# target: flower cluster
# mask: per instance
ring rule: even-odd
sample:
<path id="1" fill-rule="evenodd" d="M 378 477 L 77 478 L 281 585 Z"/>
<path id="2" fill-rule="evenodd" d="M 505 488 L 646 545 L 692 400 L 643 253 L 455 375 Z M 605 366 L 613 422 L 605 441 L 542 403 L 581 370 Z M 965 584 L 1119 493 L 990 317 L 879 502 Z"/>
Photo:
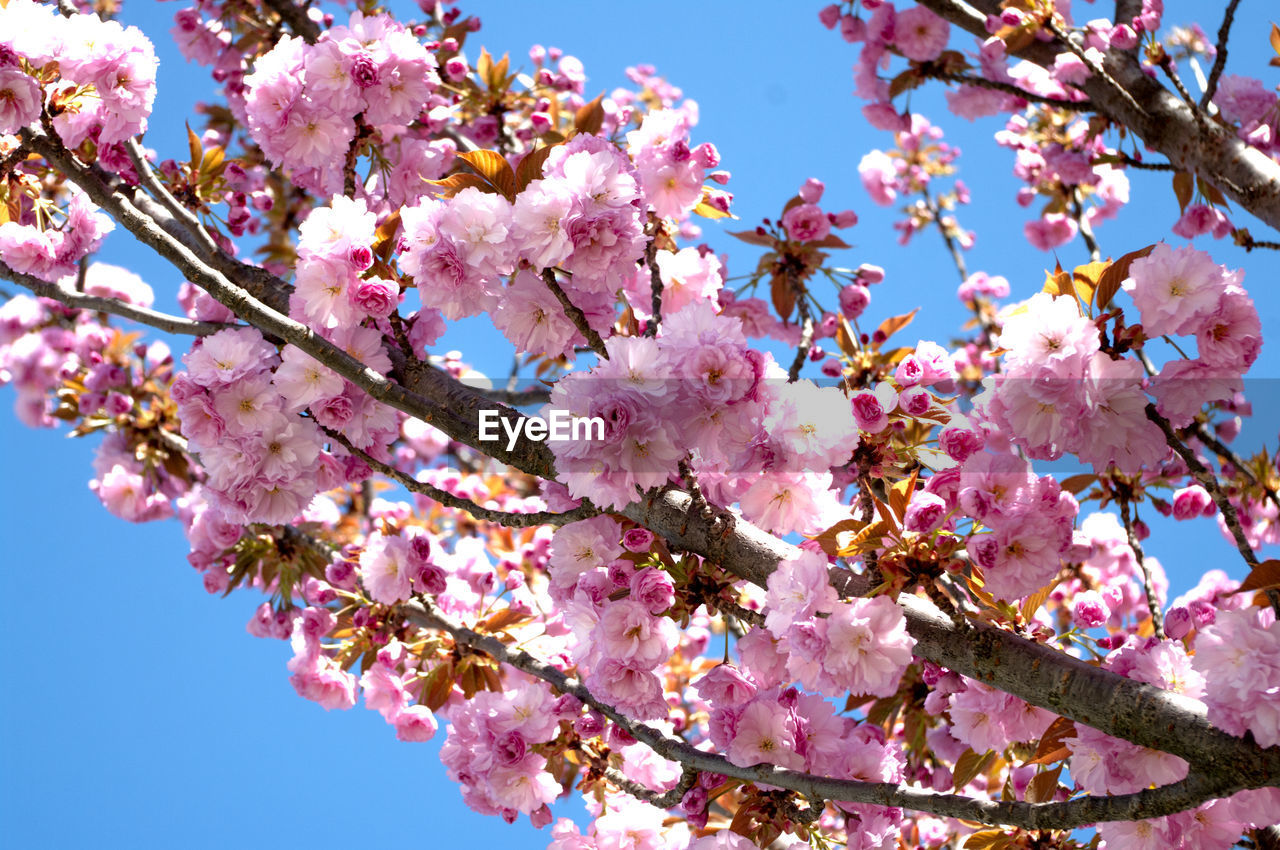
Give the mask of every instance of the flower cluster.
<path id="1" fill-rule="evenodd" d="M 105 236 L 114 229 L 114 223 L 94 205 L 84 193 L 77 191 L 72 194 L 65 211 L 65 220 L 60 227 L 49 226 L 49 216 L 36 217 L 34 209 L 26 208 L 20 220 L 8 220 L 0 225 L 0 254 L 8 265 L 16 271 L 52 282 L 77 274 L 79 261 L 100 248 Z M 139 306 L 149 306 L 150 300 L 145 303 Z"/>
<path id="2" fill-rule="evenodd" d="M 1000 346 L 1006 350 L 1003 372 L 987 380 L 987 389 L 975 402 L 985 419 L 1009 435 L 1034 459 L 1056 459 L 1067 453 L 1074 454 L 1100 472 L 1113 465 L 1122 472 L 1133 475 L 1145 467 L 1159 464 L 1169 452 L 1157 427 L 1145 418 L 1144 376 L 1141 364 L 1133 359 L 1116 359 L 1101 350 L 1097 326 L 1081 314 L 1075 297 L 1039 293 L 1008 317 L 1000 334 Z"/>
<path id="3" fill-rule="evenodd" d="M 227 520 L 237 523 L 262 522 L 281 524 L 292 521 L 320 490 L 339 482 L 340 470 L 322 462 L 322 439 L 316 421 L 296 415 L 308 403 L 295 392 L 309 385 L 308 372 L 321 368 L 299 352 L 296 358 L 286 353 L 284 360 L 255 329 L 228 329 L 201 340 L 183 359 L 188 371 L 175 380 L 172 391 L 191 450 L 199 453 L 208 475 L 209 498 Z"/>
<path id="4" fill-rule="evenodd" d="M 1144 334 L 1150 338 L 1165 335 L 1195 335 L 1198 357 L 1170 360 L 1152 381 L 1151 393 L 1156 399 L 1158 411 L 1176 427 L 1186 427 L 1206 403 L 1231 401 L 1243 388 L 1242 376 L 1258 358 L 1262 342 L 1260 321 L 1252 300 L 1240 285 L 1244 273 L 1230 270 L 1213 262 L 1207 254 L 1189 246 L 1174 250 L 1161 242 L 1147 257 L 1134 261 L 1124 286 L 1139 310 Z"/>
<path id="5" fill-rule="evenodd" d="M 63 142 L 74 148 L 89 137 L 102 146 L 122 142 L 146 130 L 154 99 L 158 63 L 152 43 L 135 27 L 125 27 L 115 21 L 104 21 L 94 14 L 78 14 L 61 21 L 55 6 L 24 0 L 14 0 L 0 11 L 0 86 L 0 132 L 10 133 L 40 117 L 41 89 L 16 67 L 18 57 L 38 69 L 56 62 L 58 77 L 49 94 L 61 104 L 52 121 Z"/>
<path id="6" fill-rule="evenodd" d="M 246 123 L 256 142 L 275 166 L 292 170 L 295 183 L 334 192 L 342 187 L 342 164 L 361 127 L 400 129 L 416 121 L 439 82 L 434 58 L 405 28 L 385 14 L 368 16 L 354 11 L 348 25 L 327 29 L 313 46 L 298 38 L 285 37 L 256 63 L 254 73 L 244 80 Z"/>

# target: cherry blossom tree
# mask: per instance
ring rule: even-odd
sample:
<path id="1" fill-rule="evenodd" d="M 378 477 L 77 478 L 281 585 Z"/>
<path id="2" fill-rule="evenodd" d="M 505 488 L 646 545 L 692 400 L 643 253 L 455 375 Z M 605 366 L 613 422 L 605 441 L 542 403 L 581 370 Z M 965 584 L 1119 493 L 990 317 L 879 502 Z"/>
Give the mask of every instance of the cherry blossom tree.
<path id="1" fill-rule="evenodd" d="M 576 58 L 534 45 L 524 62 L 483 48 L 479 20 L 446 3 L 398 17 L 372 3 L 328 9 L 281 0 L 206 2 L 177 11 L 169 37 L 218 82 L 220 98 L 192 116 L 182 160 L 145 148 L 158 77 L 153 41 L 112 19 L 117 6 L 9 0 L 0 11 L 0 275 L 25 290 L 0 306 L 0 381 L 14 385 L 20 421 L 101 436 L 91 486 L 107 511 L 129 522 L 177 519 L 208 592 L 265 594 L 249 632 L 291 642 L 290 681 L 300 696 L 334 710 L 365 702 L 407 743 L 445 736 L 440 759 L 471 809 L 548 828 L 550 848 L 755 847 L 1280 847 L 1280 564 L 1256 553 L 1280 540 L 1280 471 L 1268 450 L 1244 458 L 1231 446 L 1250 407 L 1242 380 L 1262 349 L 1262 323 L 1238 269 L 1183 241 L 1209 236 L 1261 253 L 1280 249 L 1280 101 L 1261 68 L 1226 70 L 1232 27 L 1239 0 L 1227 2 L 1215 34 L 1164 25 L 1161 0 L 1119 0 L 1111 11 L 1051 0 L 854 0 L 821 8 L 816 22 L 849 43 L 863 118 L 893 144 L 862 155 L 857 171 L 872 203 L 899 208 L 901 242 L 937 237 L 953 259 L 968 320 L 958 340 L 904 342 L 914 314 L 872 317 L 880 266 L 846 260 L 856 216 L 812 178 L 758 226 L 732 230 L 752 271 L 739 277 L 700 239 L 703 227 L 738 227 L 716 144 L 698 136 L 698 107 L 650 67 L 630 68 L 631 86 L 592 98 Z M 1083 244 L 1091 262 L 1026 283 L 967 267 L 957 149 L 908 100 L 922 86 L 941 86 L 956 118 L 998 117 L 1025 207 L 1041 205 L 1022 233 L 1036 248 Z M 1143 551 L 1144 515 L 1215 518 L 1241 559 L 1172 601 L 1162 565 Z M 1173 176 L 1176 239 L 1103 252 L 1096 231 L 1131 200 L 1130 176 L 1153 169 Z M 179 314 L 158 311 L 153 290 L 133 272 L 92 259 L 112 230 L 126 231 L 183 275 Z M 511 382 L 499 387 L 437 344 L 451 325 L 483 316 L 515 353 Z M 576 789 L 593 818 L 585 831 L 547 807 Z M 133 326 L 191 338 L 182 355 Z M 1088 470 L 1057 480 L 1043 465 L 1066 457 Z"/>

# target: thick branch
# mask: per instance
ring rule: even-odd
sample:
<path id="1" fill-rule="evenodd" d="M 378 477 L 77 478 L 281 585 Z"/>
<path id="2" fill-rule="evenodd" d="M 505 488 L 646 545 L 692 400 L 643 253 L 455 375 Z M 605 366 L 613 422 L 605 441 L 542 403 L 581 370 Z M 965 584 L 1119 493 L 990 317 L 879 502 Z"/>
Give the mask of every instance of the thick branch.
<path id="1" fill-rule="evenodd" d="M 493 658 L 540 679 L 594 708 L 666 759 L 679 762 L 688 769 L 712 772 L 795 791 L 811 799 L 895 806 L 936 815 L 1032 829 L 1069 829 L 1100 822 L 1144 819 L 1182 811 L 1214 798 L 1227 795 L 1245 787 L 1232 776 L 1214 780 L 1193 772 L 1183 782 L 1134 794 L 1107 797 L 1087 797 L 1060 803 L 997 802 L 923 790 L 896 784 L 833 779 L 763 764 L 740 767 L 719 754 L 700 750 L 683 740 L 636 721 L 596 697 L 582 683 L 525 652 L 510 648 L 495 637 L 482 635 L 450 620 L 426 601 L 413 601 L 400 605 L 400 611 L 417 626 L 449 632 L 458 643 L 484 652 Z"/>
<path id="2" fill-rule="evenodd" d="M 1179 97 L 1145 74 L 1138 57 L 1132 51 L 1107 50 L 1102 66 L 1105 76 L 1093 76 L 1081 86 L 1100 113 L 1139 136 L 1149 148 L 1163 152 L 1174 166 L 1205 178 L 1270 226 L 1280 229 L 1280 164 L 1237 137 L 1235 130 L 1212 121 L 1197 121 L 1194 110 Z M 999 5 L 991 0 L 920 0 L 920 4 L 985 41 L 985 14 L 999 14 Z M 1012 53 L 1049 69 L 1057 54 L 1065 50 L 1078 49 L 1078 45 L 1065 45 L 1059 40 L 1048 42 L 1036 41 Z"/>
<path id="3" fill-rule="evenodd" d="M 86 295 L 17 271 L 0 260 L 0 276 L 24 287 L 38 296 L 56 300 L 72 308 L 88 310 L 111 314 L 147 325 L 169 333 L 202 336 L 212 334 L 235 325 L 220 323 L 195 321 L 127 303 L 114 298 Z"/>

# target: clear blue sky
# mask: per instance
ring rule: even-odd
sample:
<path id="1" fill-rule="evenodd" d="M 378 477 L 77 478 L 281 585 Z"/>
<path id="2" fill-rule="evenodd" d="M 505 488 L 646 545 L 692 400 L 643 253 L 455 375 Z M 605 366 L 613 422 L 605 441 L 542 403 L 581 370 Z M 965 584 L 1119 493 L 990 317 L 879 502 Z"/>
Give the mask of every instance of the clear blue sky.
<path id="1" fill-rule="evenodd" d="M 295 695 L 287 679 L 288 644 L 251 638 L 243 627 L 260 599 L 246 593 L 210 598 L 185 560 L 186 548 L 177 522 L 132 526 L 110 517 L 87 489 L 93 446 L 55 431 L 28 431 L 11 416 L 12 390 L 0 390 L 0 526 L 9 545 L 5 557 L 7 698 L 0 702 L 0 825 L 14 847 L 306 846 L 314 850 L 397 841 L 544 848 L 550 833 L 471 814 L 437 762 L 437 745 L 400 744 L 378 715 L 363 708 L 329 713 Z M 714 141 L 733 176 L 739 230 L 772 215 L 808 176 L 826 180 L 830 209 L 854 208 L 863 221 L 844 238 L 855 245 L 843 265 L 873 262 L 889 270 L 868 314 L 876 318 L 925 306 L 910 333 L 947 341 L 961 320 L 954 270 L 940 244 L 926 233 L 905 250 L 896 245 L 891 213 L 870 204 L 855 168 L 865 150 L 890 145 L 888 135 L 863 125 L 851 92 L 854 50 L 816 22 L 821 4 L 751 2 L 613 4 L 569 2 L 547 4 L 472 2 L 463 11 L 481 15 L 485 28 L 469 43 L 524 64 L 530 43 L 558 46 L 584 60 L 590 96 L 624 83 L 623 68 L 647 61 L 702 105 L 694 141 Z M 975 201 L 960 217 L 979 237 L 968 266 L 1009 277 L 1017 297 L 1037 291 L 1052 258 L 1027 246 L 1019 231 L 1027 213 L 1015 206 L 1010 154 L 989 142 L 997 122 L 969 124 L 947 116 L 936 92 L 915 92 L 914 106 L 948 129 L 948 139 L 966 150 L 959 165 Z M 181 119 L 207 88 L 203 72 L 189 68 L 163 43 L 178 4 L 127 0 L 123 18 L 151 33 L 161 54 L 160 90 L 147 145 L 180 159 L 185 148 Z M 1238 579 L 1243 567 L 1210 520 L 1158 528 L 1147 548 L 1169 568 L 1175 594 L 1187 589 L 1208 566 L 1222 566 Z M 1105 254 L 1116 255 L 1164 237 L 1177 215 L 1167 175 L 1133 174 L 1134 204 L 1097 233 Z M 1243 266 L 1266 329 L 1280 329 L 1279 259 L 1201 240 L 1219 262 Z M 1233 67 L 1275 84 L 1280 71 L 1266 68 L 1266 3 L 1242 3 L 1232 49 Z M 138 269 L 156 290 L 162 306 L 171 305 L 181 277 L 116 233 L 102 258 Z M 1276 440 L 1275 383 L 1266 380 L 1252 386 L 1257 439 Z M 752 252 L 707 225 L 708 242 L 731 254 L 730 273 L 741 274 L 755 264 Z M 1253 378 L 1280 377 L 1280 340 L 1269 340 Z M 1206 5 L 1169 1 L 1166 21 L 1179 22 Z M 471 355 L 477 366 L 505 376 L 509 359 Z M 1078 242 L 1060 254 L 1064 267 L 1088 260 Z M 1261 236 L 1265 229 L 1242 214 L 1237 220 Z M 1075 4 L 1104 15 L 1112 6 Z M 560 809 L 581 818 L 577 802 Z"/>

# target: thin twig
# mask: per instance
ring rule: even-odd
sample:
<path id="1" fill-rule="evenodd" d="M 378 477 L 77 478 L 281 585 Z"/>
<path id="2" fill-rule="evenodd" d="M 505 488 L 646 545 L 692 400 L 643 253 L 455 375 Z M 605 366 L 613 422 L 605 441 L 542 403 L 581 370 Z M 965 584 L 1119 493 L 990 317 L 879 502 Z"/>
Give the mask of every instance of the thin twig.
<path id="1" fill-rule="evenodd" d="M 335 430 L 323 428 L 324 432 L 373 469 L 393 479 L 412 492 L 429 497 L 448 507 L 465 511 L 478 520 L 494 523 L 513 528 L 523 528 L 544 525 L 559 526 L 596 516 L 600 511 L 586 500 L 578 507 L 566 512 L 546 512 L 515 513 L 485 508 L 471 501 L 419 480 L 373 457 L 363 450 L 353 445 L 346 436 Z"/>
<path id="2" fill-rule="evenodd" d="M 1129 544 L 1143 577 L 1143 587 L 1156 638 L 1163 639 L 1164 635 L 1161 607 L 1156 595 L 1151 570 L 1145 559 L 1144 553 L 1134 529 L 1130 494 L 1126 486 L 1126 491 L 1121 493 L 1119 499 L 1122 519 Z"/>
<path id="3" fill-rule="evenodd" d="M 586 339 L 591 350 L 604 359 L 608 360 L 608 355 L 602 338 L 589 324 L 582 310 L 574 305 L 557 281 L 554 269 L 545 269 L 542 273 L 542 279 L 564 308 L 567 315 L 579 331 Z"/>
<path id="4" fill-rule="evenodd" d="M 1199 102 L 1200 109 L 1205 109 L 1215 96 L 1220 76 L 1225 68 L 1228 52 L 1228 41 L 1236 10 L 1241 0 L 1230 0 L 1224 13 L 1223 19 L 1218 32 L 1215 59 L 1208 78 L 1207 84 Z"/>
<path id="5" fill-rule="evenodd" d="M 1121 163 L 1128 167 L 1145 170 L 1175 172 L 1181 170 L 1170 162 L 1147 162 L 1143 160 L 1137 159 L 1126 153 L 1118 151 L 1115 155 L 1121 158 Z"/>
<path id="6" fill-rule="evenodd" d="M 962 282 L 968 279 L 967 267 L 962 254 L 960 247 L 942 220 L 942 209 L 929 192 L 927 186 L 921 186 L 921 193 L 936 226 L 951 256 Z"/>
<path id="7" fill-rule="evenodd" d="M 1049 19 L 1045 22 L 1044 26 L 1060 39 L 1069 51 L 1078 57 L 1094 75 L 1103 80 L 1139 115 L 1145 116 L 1146 112 L 1129 91 L 1117 81 L 1100 65 L 1091 58 L 1080 45 L 1075 42 L 1068 33 L 1064 30 L 1053 20 Z"/>
<path id="8" fill-rule="evenodd" d="M 1181 440 L 1172 426 L 1158 411 L 1154 403 L 1149 403 L 1146 407 L 1147 418 L 1159 427 L 1164 434 L 1168 444 L 1183 460 L 1197 481 L 1208 490 L 1232 534 L 1233 538 L 1242 557 L 1251 568 L 1258 565 L 1257 557 L 1248 542 L 1236 510 L 1221 487 L 1217 478 L 1200 460 L 1193 451 Z"/>
<path id="9" fill-rule="evenodd" d="M 1097 112 L 1097 107 L 1088 99 L 1075 101 L 1041 95 L 1029 92 L 1013 84 L 987 79 L 983 77 L 932 69 L 922 69 L 925 76 L 1001 92 L 1020 98 L 1028 102 L 1052 106 L 1080 112 Z"/>
<path id="10" fill-rule="evenodd" d="M 209 256 L 213 256 L 219 253 L 220 249 L 194 213 L 179 202 L 159 179 L 150 165 L 141 146 L 134 137 L 125 142 L 126 151 L 134 165 L 143 186 L 198 240 Z"/>
<path id="11" fill-rule="evenodd" d="M 169 333 L 199 336 L 209 335 L 228 328 L 241 327 L 234 324 L 196 321 L 134 305 L 113 298 L 83 294 L 17 271 L 0 260 L 0 276 L 24 287 L 38 296 L 53 299 L 73 308 L 111 314 L 147 325 Z"/>
<path id="12" fill-rule="evenodd" d="M 812 347 L 814 332 L 814 323 L 803 297 L 800 302 L 800 307 L 802 315 L 802 328 L 801 337 L 792 363 L 788 372 L 788 382 L 792 383 L 798 380 L 800 373 Z"/>
<path id="13" fill-rule="evenodd" d="M 645 329 L 645 336 L 656 337 L 661 320 L 662 298 L 664 288 L 659 268 L 656 262 L 656 240 L 652 237 L 646 245 L 645 254 L 645 260 L 650 272 L 652 315 Z"/>
<path id="14" fill-rule="evenodd" d="M 1177 91 L 1189 108 L 1197 122 L 1202 128 L 1206 128 L 1206 120 L 1204 112 L 1198 105 L 1185 86 L 1174 68 L 1172 59 L 1167 53 L 1162 56 L 1158 64 L 1169 78 Z"/>
<path id="15" fill-rule="evenodd" d="M 1071 208 L 1073 217 L 1076 221 L 1083 240 L 1090 253 L 1091 262 L 1099 262 L 1101 258 L 1101 252 L 1084 209 L 1080 201 L 1078 190 L 1072 190 Z"/>

